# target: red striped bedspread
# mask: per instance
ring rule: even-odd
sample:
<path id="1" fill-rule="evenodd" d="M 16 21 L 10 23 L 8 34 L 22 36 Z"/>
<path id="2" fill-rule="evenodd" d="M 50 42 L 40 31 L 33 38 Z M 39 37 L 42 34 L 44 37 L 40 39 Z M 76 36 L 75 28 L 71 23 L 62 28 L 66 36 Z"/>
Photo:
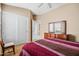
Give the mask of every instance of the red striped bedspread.
<path id="1" fill-rule="evenodd" d="M 50 40 L 46 39 L 42 39 L 38 40 L 34 42 L 30 43 L 26 43 L 23 47 L 21 53 L 20 51 L 20 56 L 79 56 L 79 43 L 75 42 L 65 41 L 67 40 L 55 39 L 48 39 Z"/>

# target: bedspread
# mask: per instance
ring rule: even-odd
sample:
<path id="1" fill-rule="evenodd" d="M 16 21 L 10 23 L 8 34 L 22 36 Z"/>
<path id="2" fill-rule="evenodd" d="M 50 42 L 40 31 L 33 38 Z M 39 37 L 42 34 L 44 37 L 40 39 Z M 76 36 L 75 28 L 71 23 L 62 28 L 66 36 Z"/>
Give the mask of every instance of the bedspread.
<path id="1" fill-rule="evenodd" d="M 50 40 L 46 39 L 41 39 L 34 42 L 30 43 L 27 43 L 24 45 L 20 54 L 20 56 L 79 56 L 79 43 L 67 41 L 58 39 L 48 39 Z"/>

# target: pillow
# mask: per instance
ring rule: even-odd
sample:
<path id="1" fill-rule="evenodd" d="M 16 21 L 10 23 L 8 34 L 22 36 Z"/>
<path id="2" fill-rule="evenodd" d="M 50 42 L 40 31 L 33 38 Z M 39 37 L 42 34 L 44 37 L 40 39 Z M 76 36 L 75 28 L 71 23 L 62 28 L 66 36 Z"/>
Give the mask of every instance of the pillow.
<path id="1" fill-rule="evenodd" d="M 49 33 L 47 38 L 50 39 L 51 38 L 51 34 Z"/>
<path id="2" fill-rule="evenodd" d="M 54 39 L 55 38 L 55 34 L 50 33 L 52 34 L 51 35 L 50 39 Z"/>
<path id="3" fill-rule="evenodd" d="M 45 39 L 49 39 L 50 37 L 50 33 L 44 33 L 44 37 Z"/>
<path id="4" fill-rule="evenodd" d="M 65 34 L 56 34 L 56 38 L 61 39 L 67 39 L 67 35 Z"/>
<path id="5" fill-rule="evenodd" d="M 51 33 L 44 33 L 44 38 L 47 39 L 51 39 L 55 38 L 55 34 Z"/>

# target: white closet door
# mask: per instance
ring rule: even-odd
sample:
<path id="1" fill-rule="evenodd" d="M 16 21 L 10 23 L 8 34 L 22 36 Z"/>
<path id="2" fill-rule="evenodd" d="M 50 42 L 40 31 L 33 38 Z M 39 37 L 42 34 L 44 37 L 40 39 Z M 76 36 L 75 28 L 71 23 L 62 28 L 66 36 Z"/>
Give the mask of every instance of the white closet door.
<path id="1" fill-rule="evenodd" d="M 3 24 L 2 22 L 3 27 L 2 25 L 3 38 L 4 42 L 11 42 L 11 41 L 15 43 L 16 43 L 17 37 L 17 15 L 13 13 L 5 12 L 3 12 L 2 16 L 2 20 Z"/>
<path id="2" fill-rule="evenodd" d="M 16 42 L 22 43 L 26 43 L 27 41 L 28 36 L 27 38 L 28 31 L 27 30 L 28 25 L 27 27 L 28 19 L 26 16 L 21 16 L 19 15 L 17 22 L 18 20 L 18 39 L 20 39 Z"/>
<path id="3" fill-rule="evenodd" d="M 3 21 L 2 25 L 3 23 L 3 29 L 2 27 L 3 31 L 3 38 L 5 43 L 8 42 L 14 42 L 16 44 L 26 43 L 27 39 L 27 25 L 28 21 L 27 23 L 28 18 L 25 16 L 18 15 L 13 13 L 5 12 L 3 12 L 3 16 L 2 17 Z"/>

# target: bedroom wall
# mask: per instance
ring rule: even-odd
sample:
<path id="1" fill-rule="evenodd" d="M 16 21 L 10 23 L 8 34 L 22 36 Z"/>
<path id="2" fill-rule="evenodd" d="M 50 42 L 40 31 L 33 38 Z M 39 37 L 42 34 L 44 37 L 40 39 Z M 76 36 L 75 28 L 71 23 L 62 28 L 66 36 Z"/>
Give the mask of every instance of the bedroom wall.
<path id="1" fill-rule="evenodd" d="M 66 20 L 67 22 L 67 34 L 72 34 L 76 36 L 76 41 L 78 41 L 79 43 L 79 4 L 75 4 L 71 3 L 72 4 L 66 4 L 60 7 L 49 12 L 39 16 L 37 18 L 40 24 L 40 38 L 43 38 L 45 32 L 48 32 L 48 23 L 51 22 L 59 21 Z"/>
<path id="2" fill-rule="evenodd" d="M 30 10 L 17 7 L 4 4 L 2 4 L 2 12 L 13 13 L 19 15 L 24 16 L 28 18 L 28 26 L 27 31 L 28 29 L 28 35 L 25 37 L 28 37 L 27 42 L 30 42 L 31 40 L 31 18 L 32 14 Z M 12 27 L 13 26 L 14 28 L 14 25 L 9 26 Z M 16 18 L 15 16 L 14 20 Z M 19 22 L 21 22 L 20 20 Z M 18 20 L 19 20 L 19 19 L 18 18 Z M 13 22 L 14 22 L 14 21 L 13 20 Z M 24 21 L 23 20 L 23 22 L 24 22 Z M 21 29 L 21 28 L 20 27 L 20 29 Z"/>

